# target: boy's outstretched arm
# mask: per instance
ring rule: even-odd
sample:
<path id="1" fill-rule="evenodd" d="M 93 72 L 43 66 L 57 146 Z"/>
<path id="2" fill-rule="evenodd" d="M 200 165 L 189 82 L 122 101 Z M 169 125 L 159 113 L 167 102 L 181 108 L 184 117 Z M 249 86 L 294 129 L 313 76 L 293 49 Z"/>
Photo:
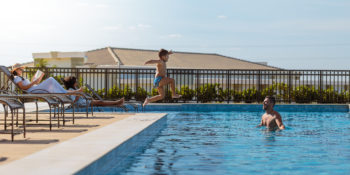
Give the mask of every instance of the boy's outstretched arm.
<path id="1" fill-rule="evenodd" d="M 160 60 L 148 60 L 150 61 L 146 61 L 145 64 L 156 64 L 160 63 Z"/>

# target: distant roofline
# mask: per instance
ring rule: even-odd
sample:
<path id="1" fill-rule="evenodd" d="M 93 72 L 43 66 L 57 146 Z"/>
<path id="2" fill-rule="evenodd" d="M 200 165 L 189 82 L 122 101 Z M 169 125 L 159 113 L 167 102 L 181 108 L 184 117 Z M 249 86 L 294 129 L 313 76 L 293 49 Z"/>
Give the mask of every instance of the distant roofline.
<path id="1" fill-rule="evenodd" d="M 233 57 L 223 55 L 215 53 L 208 53 L 190 52 L 178 51 L 174 51 L 175 53 L 192 54 L 208 55 L 212 55 L 221 56 L 226 58 L 233 59 L 249 63 L 272 68 L 276 69 L 285 70 L 283 69 L 278 67 L 267 65 L 261 63 L 249 61 Z M 129 50 L 142 51 L 158 52 L 160 50 L 145 49 L 141 49 L 129 48 L 113 47 L 109 46 L 107 47 L 101 48 L 88 51 L 86 52 L 89 52 L 101 50 L 110 48 L 113 49 Z M 116 54 L 117 56 L 117 53 Z"/>
<path id="2" fill-rule="evenodd" d="M 234 59 L 250 63 L 259 65 L 273 68 L 277 69 L 284 70 L 284 69 L 278 67 L 262 64 L 263 63 L 249 61 L 236 58 L 223 55 L 217 54 L 216 55 L 232 59 Z"/>

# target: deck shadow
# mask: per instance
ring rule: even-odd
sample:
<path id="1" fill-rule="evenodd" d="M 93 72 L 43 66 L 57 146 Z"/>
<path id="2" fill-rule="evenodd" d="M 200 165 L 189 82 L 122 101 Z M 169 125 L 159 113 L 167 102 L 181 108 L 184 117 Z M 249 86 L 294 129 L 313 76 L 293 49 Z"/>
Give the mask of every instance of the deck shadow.
<path id="1" fill-rule="evenodd" d="M 60 129 L 58 130 L 54 128 L 53 127 L 51 131 L 48 129 L 27 129 L 26 132 L 29 133 L 41 132 L 56 133 L 79 133 L 88 131 L 88 129 L 75 129 L 77 130 L 71 129 Z"/>
<path id="2" fill-rule="evenodd" d="M 57 139 L 53 139 L 37 140 L 14 140 L 13 142 L 9 139 L 10 140 L 5 139 L 1 139 L 3 140 L 0 140 L 0 144 L 47 144 L 59 142 L 59 140 Z"/>

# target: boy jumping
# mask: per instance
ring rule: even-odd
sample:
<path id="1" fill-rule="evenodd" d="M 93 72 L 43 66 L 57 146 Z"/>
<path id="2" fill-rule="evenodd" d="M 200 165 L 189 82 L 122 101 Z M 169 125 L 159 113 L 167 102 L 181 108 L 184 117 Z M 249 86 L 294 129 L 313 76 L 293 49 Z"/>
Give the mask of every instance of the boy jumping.
<path id="1" fill-rule="evenodd" d="M 165 95 L 164 88 L 165 85 L 170 84 L 171 89 L 172 93 L 172 98 L 180 98 L 181 96 L 175 93 L 175 82 L 173 78 L 166 77 L 166 62 L 168 61 L 170 53 L 171 54 L 173 54 L 172 51 L 168 51 L 164 49 L 161 49 L 158 54 L 159 56 L 159 60 L 150 60 L 144 63 L 147 64 L 156 64 L 156 72 L 154 82 L 154 87 L 156 87 L 158 91 L 159 95 L 151 97 L 152 98 L 146 98 L 143 104 L 143 106 L 145 106 L 149 103 L 164 99 Z"/>

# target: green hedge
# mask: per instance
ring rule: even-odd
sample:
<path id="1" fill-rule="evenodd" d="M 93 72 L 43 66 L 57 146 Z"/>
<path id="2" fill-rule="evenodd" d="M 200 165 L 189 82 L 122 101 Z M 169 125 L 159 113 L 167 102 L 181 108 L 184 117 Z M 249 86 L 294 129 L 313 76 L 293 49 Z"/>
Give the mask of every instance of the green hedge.
<path id="1" fill-rule="evenodd" d="M 205 84 L 194 90 L 186 86 L 182 86 L 180 90 L 176 89 L 176 92 L 183 96 L 179 99 L 172 99 L 170 90 L 166 88 L 166 93 L 165 98 L 158 103 L 166 102 L 170 103 L 177 102 L 186 102 L 196 100 L 202 103 L 213 102 L 218 102 L 233 101 L 238 103 L 242 102 L 249 103 L 262 102 L 266 96 L 275 96 L 278 102 L 282 102 L 311 103 L 315 102 L 320 103 L 344 103 L 349 102 L 350 96 L 349 91 L 344 91 L 338 92 L 332 87 L 320 91 L 313 86 L 309 86 L 301 85 L 289 90 L 288 84 L 282 83 L 275 83 L 259 91 L 254 87 L 242 90 L 242 91 L 223 89 L 220 84 L 214 83 L 216 84 Z M 117 99 L 123 97 L 127 100 L 134 99 L 138 101 L 143 101 L 147 97 L 158 95 L 158 90 L 153 88 L 151 92 L 149 93 L 144 89 L 140 87 L 137 88 L 137 92 L 133 92 L 129 86 L 125 86 L 122 88 L 118 88 L 115 86 L 107 91 L 107 95 L 105 95 L 105 89 L 101 89 L 96 91 L 102 98 L 109 99 Z"/>

